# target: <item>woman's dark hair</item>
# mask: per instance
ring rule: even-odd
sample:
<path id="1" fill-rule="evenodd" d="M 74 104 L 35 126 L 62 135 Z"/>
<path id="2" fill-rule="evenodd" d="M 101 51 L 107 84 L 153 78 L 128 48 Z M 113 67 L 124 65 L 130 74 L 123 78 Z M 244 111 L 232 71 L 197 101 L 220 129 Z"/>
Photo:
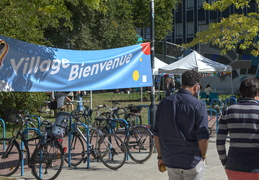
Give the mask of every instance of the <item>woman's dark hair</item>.
<path id="1" fill-rule="evenodd" d="M 200 83 L 200 79 L 201 77 L 199 73 L 193 70 L 189 70 L 191 71 L 187 71 L 182 74 L 182 85 L 184 86 L 191 87 L 198 83 Z"/>
<path id="2" fill-rule="evenodd" d="M 239 92 L 240 92 L 242 97 L 253 98 L 258 95 L 259 95 L 259 79 L 254 77 L 249 77 L 242 81 L 241 86 L 240 84 Z"/>
<path id="3" fill-rule="evenodd" d="M 211 85 L 207 84 L 206 88 L 211 87 L 209 86 Z"/>

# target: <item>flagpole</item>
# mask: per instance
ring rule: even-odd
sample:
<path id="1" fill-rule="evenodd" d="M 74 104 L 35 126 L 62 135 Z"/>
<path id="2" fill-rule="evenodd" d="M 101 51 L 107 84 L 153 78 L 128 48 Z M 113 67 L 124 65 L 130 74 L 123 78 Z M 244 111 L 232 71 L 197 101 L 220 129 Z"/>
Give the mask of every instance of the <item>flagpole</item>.
<path id="1" fill-rule="evenodd" d="M 150 37 L 151 41 L 150 48 L 151 60 L 152 72 L 152 76 L 153 86 L 151 88 L 151 97 L 150 114 L 150 121 L 151 129 L 152 131 L 155 123 L 156 111 L 157 108 L 155 102 L 155 87 L 154 66 L 154 45 L 155 41 L 154 24 L 154 0 L 150 0 L 150 18 L 151 32 Z"/>

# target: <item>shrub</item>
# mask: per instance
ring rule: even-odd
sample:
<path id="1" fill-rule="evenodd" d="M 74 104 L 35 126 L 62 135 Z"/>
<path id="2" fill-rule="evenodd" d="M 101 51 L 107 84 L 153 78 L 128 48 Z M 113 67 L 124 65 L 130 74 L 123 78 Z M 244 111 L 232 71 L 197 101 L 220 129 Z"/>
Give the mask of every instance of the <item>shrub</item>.
<path id="1" fill-rule="evenodd" d="M 1 105 L 0 112 L 0 117 L 5 120 L 8 121 L 8 116 L 13 113 L 17 111 L 27 111 L 31 114 L 35 113 L 40 106 L 44 104 L 44 102 L 47 98 L 46 92 L 0 92 L 0 107 Z"/>

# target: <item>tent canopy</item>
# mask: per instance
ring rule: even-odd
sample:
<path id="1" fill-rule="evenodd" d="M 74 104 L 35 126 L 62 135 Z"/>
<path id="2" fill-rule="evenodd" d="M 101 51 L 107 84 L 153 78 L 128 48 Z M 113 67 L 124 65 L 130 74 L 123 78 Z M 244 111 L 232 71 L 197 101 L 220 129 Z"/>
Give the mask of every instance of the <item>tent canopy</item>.
<path id="1" fill-rule="evenodd" d="M 158 73 L 158 69 L 163 67 L 167 65 L 168 65 L 168 64 L 155 57 L 154 60 L 155 64 L 154 62 L 154 67 L 153 71 L 156 76 Z"/>
<path id="2" fill-rule="evenodd" d="M 229 65 L 222 64 L 211 60 L 201 55 L 195 51 L 193 51 L 193 52 L 181 59 L 175 62 L 160 68 L 159 67 L 159 72 L 162 73 L 168 73 L 175 74 L 182 73 L 188 70 L 194 70 L 198 72 L 204 73 L 217 72 L 230 72 L 232 71 L 232 67 Z"/>

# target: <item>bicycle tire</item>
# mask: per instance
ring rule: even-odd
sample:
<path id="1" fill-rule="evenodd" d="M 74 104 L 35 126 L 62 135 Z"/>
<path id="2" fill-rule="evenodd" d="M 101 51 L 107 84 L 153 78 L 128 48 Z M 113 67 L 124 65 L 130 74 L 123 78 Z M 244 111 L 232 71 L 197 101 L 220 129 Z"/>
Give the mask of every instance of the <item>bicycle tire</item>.
<path id="1" fill-rule="evenodd" d="M 99 130 L 92 129 L 91 131 L 90 129 L 89 135 L 90 133 L 89 144 L 91 145 L 92 153 L 91 153 L 94 158 L 97 159 L 98 157 L 96 153 L 97 152 L 98 144 L 100 143 L 98 143 L 100 140 L 101 136 L 97 131 Z"/>
<path id="2" fill-rule="evenodd" d="M 136 115 L 131 114 L 127 115 L 127 116 L 125 120 L 127 120 L 130 124 L 132 126 L 136 126 L 140 125 L 141 127 L 142 123 L 142 120 L 141 115 Z"/>
<path id="3" fill-rule="evenodd" d="M 126 141 L 126 147 L 130 157 L 134 162 L 138 163 L 142 163 L 146 161 L 152 156 L 154 145 L 153 137 L 150 131 L 146 128 L 141 126 L 137 126 L 131 130 L 130 131 Z"/>
<path id="4" fill-rule="evenodd" d="M 10 176 L 14 174 L 18 169 L 20 165 L 22 158 L 21 149 L 20 151 L 19 145 L 16 141 L 12 141 L 11 143 L 10 139 L 6 138 L 2 138 L 1 140 L 0 138 L 0 176 Z M 6 153 L 7 157 L 4 158 L 5 152 Z M 5 144 L 5 149 L 4 147 Z"/>
<path id="5" fill-rule="evenodd" d="M 125 162 L 126 158 L 126 150 L 127 152 L 125 145 L 121 139 L 117 136 L 114 134 L 108 134 L 104 136 L 103 136 L 100 141 L 98 147 L 98 154 L 102 163 L 107 167 L 111 169 L 116 170 L 123 166 Z"/>
<path id="6" fill-rule="evenodd" d="M 73 133 L 73 136 L 70 143 L 70 152 L 71 156 L 70 163 L 71 166 L 78 166 L 84 160 L 85 156 L 85 146 L 82 139 L 79 134 L 75 133 Z M 63 143 L 63 147 L 68 147 L 69 149 L 68 142 L 68 136 L 67 139 L 64 139 L 62 145 Z M 68 156 L 69 150 L 67 150 L 67 152 L 65 154 L 65 160 L 68 164 Z"/>
<path id="7" fill-rule="evenodd" d="M 32 173 L 35 177 L 36 179 L 41 180 L 47 179 L 50 180 L 54 180 L 60 173 L 63 167 L 64 162 L 62 145 L 60 143 L 53 139 L 54 140 L 49 140 L 44 144 L 39 146 L 33 153 L 31 160 L 31 165 Z"/>

